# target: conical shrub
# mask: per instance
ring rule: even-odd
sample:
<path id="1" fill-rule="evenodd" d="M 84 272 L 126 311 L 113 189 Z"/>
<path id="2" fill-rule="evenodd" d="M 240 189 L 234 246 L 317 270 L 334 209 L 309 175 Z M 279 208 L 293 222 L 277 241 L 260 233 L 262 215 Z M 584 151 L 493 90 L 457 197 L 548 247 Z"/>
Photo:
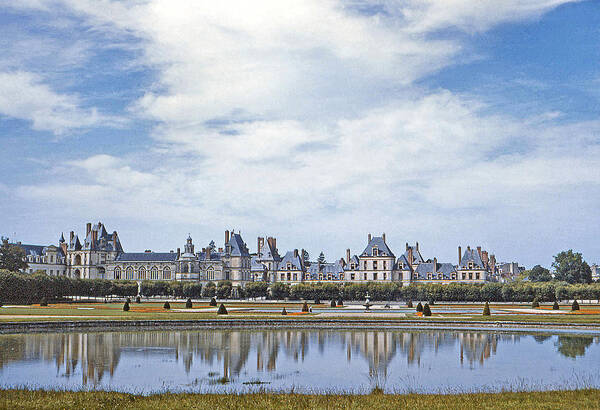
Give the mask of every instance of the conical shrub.
<path id="1" fill-rule="evenodd" d="M 226 308 L 223 303 L 219 306 L 219 308 L 216 314 L 223 315 L 227 315 L 228 313 Z"/>
<path id="2" fill-rule="evenodd" d="M 330 305 L 332 307 L 337 307 L 336 301 L 333 299 L 332 298 Z"/>
<path id="3" fill-rule="evenodd" d="M 422 306 L 421 302 L 419 302 L 416 307 L 416 312 L 423 312 L 423 304 Z"/>
<path id="4" fill-rule="evenodd" d="M 532 308 L 538 308 L 540 306 L 538 298 L 535 298 L 532 303 Z"/>
<path id="5" fill-rule="evenodd" d="M 558 303 L 556 302 L 558 301 L 554 301 L 554 303 L 552 309 L 555 310 L 559 310 L 560 308 Z"/>
<path id="6" fill-rule="evenodd" d="M 186 307 L 187 309 L 191 309 L 192 307 L 192 303 L 191 298 L 188 298 L 186 302 L 185 308 Z"/>
<path id="7" fill-rule="evenodd" d="M 141 298 L 142 297 L 138 296 L 136 298 L 136 303 L 139 303 L 137 304 L 141 303 Z"/>
<path id="8" fill-rule="evenodd" d="M 170 306 L 170 304 L 168 301 L 164 303 L 163 308 L 168 310 L 168 309 L 172 308 Z"/>
<path id="9" fill-rule="evenodd" d="M 574 300 L 574 301 L 572 305 L 572 311 L 579 311 L 580 309 L 579 305 L 577 301 L 578 300 Z"/>
<path id="10" fill-rule="evenodd" d="M 281 315 L 287 315 L 287 310 L 286 312 L 285 306 L 282 310 Z"/>
<path id="11" fill-rule="evenodd" d="M 413 308 L 413 303 L 410 299 L 407 303 L 407 307 L 409 308 Z"/>
<path id="12" fill-rule="evenodd" d="M 209 303 L 210 306 L 217 306 L 217 303 L 215 298 L 213 297 L 212 297 Z"/>
<path id="13" fill-rule="evenodd" d="M 305 301 L 302 307 L 302 312 L 309 312 L 309 307 L 307 302 Z"/>
<path id="14" fill-rule="evenodd" d="M 483 311 L 483 316 L 490 316 L 491 314 L 489 304 L 486 300 Z"/>
<path id="15" fill-rule="evenodd" d="M 127 312 L 128 311 L 130 310 L 130 307 L 128 302 L 125 302 L 123 306 L 123 311 Z"/>
<path id="16" fill-rule="evenodd" d="M 431 311 L 430 307 L 428 303 L 426 303 L 423 308 L 423 315 L 426 316 L 431 316 Z"/>

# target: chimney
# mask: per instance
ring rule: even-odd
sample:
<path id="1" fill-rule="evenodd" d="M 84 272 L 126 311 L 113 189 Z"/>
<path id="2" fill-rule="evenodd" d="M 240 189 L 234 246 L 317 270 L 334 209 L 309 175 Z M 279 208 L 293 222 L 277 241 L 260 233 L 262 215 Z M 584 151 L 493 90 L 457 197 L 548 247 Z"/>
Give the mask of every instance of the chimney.
<path id="1" fill-rule="evenodd" d="M 406 243 L 406 251 L 410 250 L 409 249 L 409 245 L 407 241 Z"/>
<path id="2" fill-rule="evenodd" d="M 101 232 L 102 224 L 101 222 L 98 222 L 98 231 Z"/>
<path id="3" fill-rule="evenodd" d="M 482 251 L 481 256 L 481 258 L 485 268 L 488 268 L 489 266 L 489 256 L 487 251 Z"/>
<path id="4" fill-rule="evenodd" d="M 86 237 L 91 231 L 91 223 L 87 223 L 86 226 Z"/>
<path id="5" fill-rule="evenodd" d="M 438 258 L 434 257 L 433 262 L 433 274 L 437 274 L 437 259 Z"/>
<path id="6" fill-rule="evenodd" d="M 482 256 L 481 246 L 477 246 L 477 249 L 480 259 Z"/>
<path id="7" fill-rule="evenodd" d="M 368 236 L 368 242 L 371 242 L 372 236 L 371 238 L 371 233 L 369 233 Z"/>
<path id="8" fill-rule="evenodd" d="M 95 231 L 91 231 L 91 238 L 90 249 L 94 249 L 96 244 L 98 231 L 94 230 Z"/>
<path id="9" fill-rule="evenodd" d="M 208 247 L 206 249 L 205 247 L 206 257 L 205 255 L 205 260 L 210 260 L 211 253 L 211 249 L 212 248 Z"/>
<path id="10" fill-rule="evenodd" d="M 229 242 L 230 237 L 229 230 L 226 230 L 225 233 L 225 244 L 226 246 Z"/>
<path id="11" fill-rule="evenodd" d="M 349 247 L 346 251 L 346 263 L 349 264 L 350 262 L 351 253 L 350 252 L 350 251 Z"/>
<path id="12" fill-rule="evenodd" d="M 416 242 L 416 250 L 418 253 L 419 249 L 419 244 L 420 243 Z"/>
<path id="13" fill-rule="evenodd" d="M 70 231 L 70 244 L 74 239 L 74 231 Z"/>
<path id="14" fill-rule="evenodd" d="M 298 256 L 298 249 L 294 249 L 294 257 L 297 258 Z"/>
<path id="15" fill-rule="evenodd" d="M 113 250 L 117 251 L 117 231 L 113 231 L 112 239 L 113 241 Z"/>
<path id="16" fill-rule="evenodd" d="M 490 257 L 490 262 L 492 274 L 495 274 L 496 272 L 496 259 L 494 254 L 493 253 Z"/>
<path id="17" fill-rule="evenodd" d="M 411 266 L 413 265 L 414 258 L 413 254 L 413 250 L 412 247 L 409 247 L 408 252 L 408 261 Z"/>
<path id="18" fill-rule="evenodd" d="M 275 236 L 273 239 L 273 249 L 275 250 L 277 249 L 276 238 Z"/>
<path id="19" fill-rule="evenodd" d="M 181 252 L 180 248 L 177 248 L 177 256 L 178 260 L 181 254 Z"/>
<path id="20" fill-rule="evenodd" d="M 462 264 L 461 263 L 462 257 L 461 246 L 458 246 L 458 265 Z"/>
<path id="21" fill-rule="evenodd" d="M 386 237 L 385 233 L 382 233 L 383 242 L 385 243 L 386 241 Z"/>
<path id="22" fill-rule="evenodd" d="M 264 238 L 260 237 L 258 237 L 257 240 L 257 254 L 259 254 L 260 256 L 261 249 L 264 243 Z"/>
<path id="23" fill-rule="evenodd" d="M 469 251 L 470 253 L 471 249 L 469 244 L 467 247 L 467 251 Z"/>

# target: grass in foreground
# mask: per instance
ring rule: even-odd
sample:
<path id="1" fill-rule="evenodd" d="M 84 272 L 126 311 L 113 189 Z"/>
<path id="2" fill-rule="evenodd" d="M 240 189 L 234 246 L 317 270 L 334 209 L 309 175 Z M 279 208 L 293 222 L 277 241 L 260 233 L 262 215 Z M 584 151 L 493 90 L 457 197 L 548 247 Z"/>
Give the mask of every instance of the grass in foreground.
<path id="1" fill-rule="evenodd" d="M 600 390 L 594 389 L 569 391 L 486 393 L 450 395 L 388 395 L 373 393 L 369 395 L 310 395 L 267 393 L 217 395 L 197 394 L 160 394 L 148 396 L 138 396 L 130 394 L 107 392 L 53 392 L 21 390 L 12 390 L 0 391 L 0 404 L 1 408 L 20 409 L 49 409 L 70 408 L 83 409 L 98 408 L 153 409 L 226 409 L 243 408 L 266 409 L 445 409 L 453 408 L 468 409 L 515 409 L 600 408 Z"/>

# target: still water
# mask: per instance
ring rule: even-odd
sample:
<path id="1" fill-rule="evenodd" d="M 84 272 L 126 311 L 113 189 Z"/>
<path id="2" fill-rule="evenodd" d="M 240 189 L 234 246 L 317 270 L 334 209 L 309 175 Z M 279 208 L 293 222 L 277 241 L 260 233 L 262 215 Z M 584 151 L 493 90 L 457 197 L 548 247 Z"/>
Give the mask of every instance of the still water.
<path id="1" fill-rule="evenodd" d="M 0 386 L 5 387 L 21 387 L 76 390 L 97 389 L 144 393 L 171 391 L 216 392 L 269 390 L 307 392 L 346 392 L 365 393 L 378 386 L 389 392 L 437 392 L 448 393 L 473 391 L 532 390 L 589 387 L 600 388 L 600 336 L 596 334 L 539 333 L 535 334 L 465 330 L 457 331 L 435 330 L 414 331 L 400 330 L 359 330 L 250 329 L 246 330 L 190 330 L 24 334 L 0 335 Z"/>

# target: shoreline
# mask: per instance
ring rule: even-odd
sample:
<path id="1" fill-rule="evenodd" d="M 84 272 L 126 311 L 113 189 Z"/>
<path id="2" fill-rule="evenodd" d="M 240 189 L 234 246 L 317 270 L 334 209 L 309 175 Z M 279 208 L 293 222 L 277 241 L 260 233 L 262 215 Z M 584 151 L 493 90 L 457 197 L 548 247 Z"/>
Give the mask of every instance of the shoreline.
<path id="1" fill-rule="evenodd" d="M 131 330 L 154 330 L 177 329 L 185 330 L 204 329 L 286 329 L 349 329 L 392 330 L 426 330 L 430 329 L 449 330 L 468 330 L 526 332 L 534 331 L 541 332 L 548 332 L 555 331 L 569 333 L 581 332 L 585 333 L 600 334 L 600 323 L 564 323 L 542 322 L 498 321 L 497 322 L 483 321 L 414 320 L 362 319 L 324 319 L 320 318 L 308 319 L 190 319 L 142 320 L 138 319 L 126 320 L 99 320 L 45 321 L 30 321 L 0 322 L 0 334 L 30 333 L 54 331 L 74 331 L 97 330 L 108 331 Z"/>

